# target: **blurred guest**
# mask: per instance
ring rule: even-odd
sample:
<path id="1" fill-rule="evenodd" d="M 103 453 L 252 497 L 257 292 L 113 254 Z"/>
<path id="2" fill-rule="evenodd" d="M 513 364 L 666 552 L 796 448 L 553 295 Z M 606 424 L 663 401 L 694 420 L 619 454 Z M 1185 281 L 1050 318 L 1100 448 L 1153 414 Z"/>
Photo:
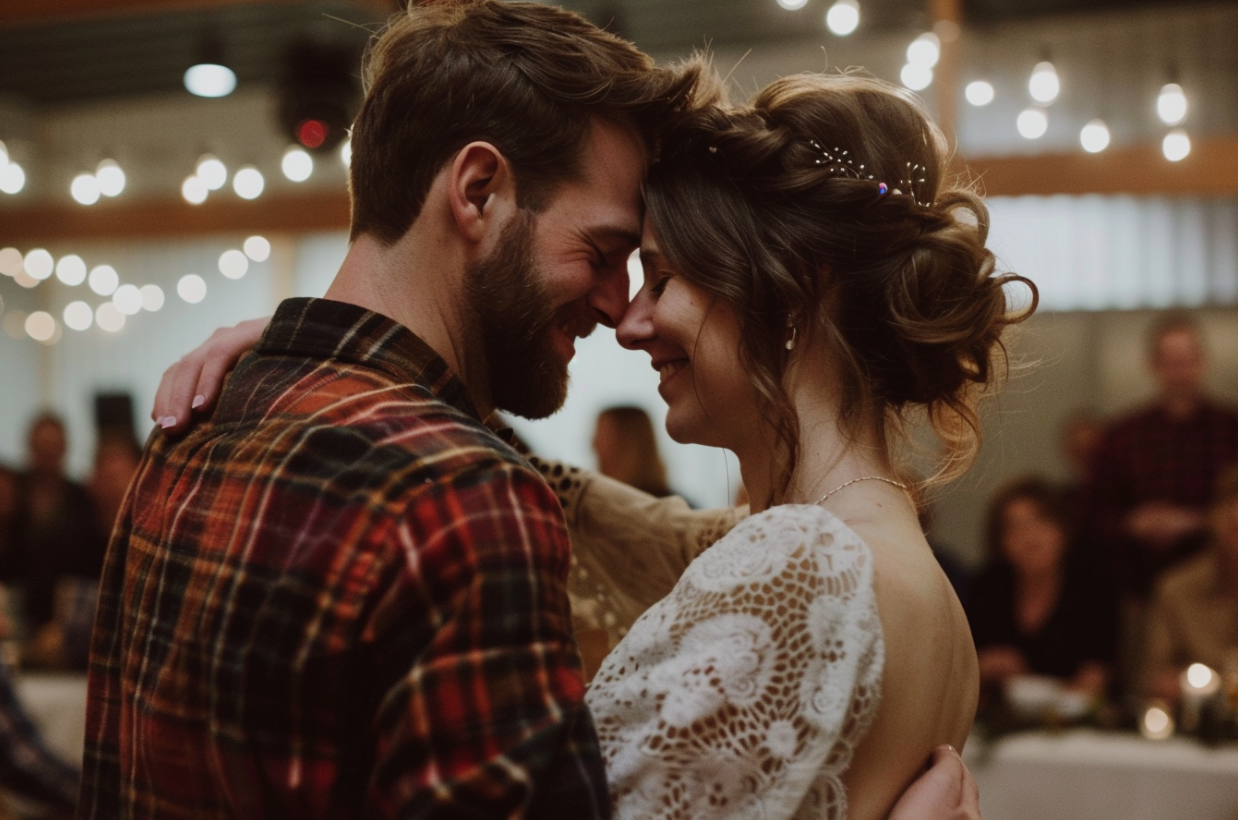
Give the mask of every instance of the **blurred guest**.
<path id="1" fill-rule="evenodd" d="M 1209 515 L 1210 541 L 1204 552 L 1168 572 L 1157 586 L 1148 618 L 1148 641 L 1141 689 L 1144 694 L 1173 699 L 1179 694 L 1178 675 L 1191 663 L 1203 663 L 1215 669 L 1222 669 L 1228 654 L 1238 648 L 1238 464 L 1222 472 Z"/>
<path id="2" fill-rule="evenodd" d="M 1072 558 L 1068 511 L 1059 490 L 1043 478 L 1027 477 L 1004 486 L 991 501 L 987 523 L 988 562 L 971 586 L 968 615 L 977 649 L 982 683 L 991 689 L 1019 675 L 1034 674 L 1060 678 L 1067 686 L 1099 695 L 1106 687 L 1115 644 L 1115 610 L 1112 594 L 1104 583 L 1081 570 Z"/>
<path id="3" fill-rule="evenodd" d="M 1148 340 L 1148 363 L 1156 384 L 1156 398 L 1151 404 L 1115 422 L 1105 433 L 1093 463 L 1093 475 L 1080 500 L 1081 519 L 1087 527 L 1086 547 L 1097 548 L 1116 578 L 1123 611 L 1119 671 L 1126 686 L 1133 684 L 1144 665 L 1140 657 L 1145 644 L 1147 598 L 1164 571 L 1199 551 L 1205 542 L 1206 508 L 1222 467 L 1238 460 L 1238 412 L 1211 399 L 1205 392 L 1206 353 L 1201 331 L 1191 315 L 1174 312 L 1152 325 Z"/>
<path id="4" fill-rule="evenodd" d="M 657 497 L 674 495 L 667 482 L 667 472 L 658 450 L 654 429 L 650 418 L 644 409 L 634 406 L 613 406 L 602 411 L 597 418 L 593 446 L 598 460 L 598 472 Z"/>
<path id="5" fill-rule="evenodd" d="M 53 619 L 57 583 L 65 577 L 81 577 L 98 580 L 107 543 L 97 526 L 90 497 L 84 488 L 67 478 L 64 469 L 67 441 L 64 424 L 56 415 L 46 413 L 37 417 L 31 425 L 28 438 L 28 469 L 22 480 L 21 499 L 13 547 L 4 557 L 0 572 L 6 580 L 13 580 L 22 590 L 22 612 L 28 632 L 32 634 Z"/>
<path id="6" fill-rule="evenodd" d="M 1190 315 L 1174 313 L 1154 324 L 1149 335 L 1148 361 L 1157 386 L 1155 402 L 1115 422 L 1105 433 L 1094 461 L 1094 473 L 1083 502 L 1096 536 L 1108 547 L 1116 565 L 1123 591 L 1145 599 L 1162 571 L 1199 550 L 1204 542 L 1207 504 L 1221 468 L 1238 459 L 1238 412 L 1211 399 L 1204 390 L 1206 354 L 1200 330 Z"/>
<path id="7" fill-rule="evenodd" d="M 14 549 L 14 545 L 19 517 L 20 503 L 20 479 L 17 472 L 6 466 L 0 464 L 0 561 Z"/>
<path id="8" fill-rule="evenodd" d="M 1077 502 L 1081 488 L 1089 484 L 1094 461 L 1105 432 L 1105 427 L 1101 418 L 1091 409 L 1080 409 L 1071 413 L 1061 426 L 1059 444 L 1061 456 L 1068 469 L 1069 477 L 1063 489 L 1066 502 L 1073 507 Z"/>
<path id="9" fill-rule="evenodd" d="M 98 527 L 105 535 L 110 535 L 129 484 L 141 459 L 141 446 L 126 432 L 101 435 L 96 450 L 93 469 L 87 488 L 94 506 Z"/>

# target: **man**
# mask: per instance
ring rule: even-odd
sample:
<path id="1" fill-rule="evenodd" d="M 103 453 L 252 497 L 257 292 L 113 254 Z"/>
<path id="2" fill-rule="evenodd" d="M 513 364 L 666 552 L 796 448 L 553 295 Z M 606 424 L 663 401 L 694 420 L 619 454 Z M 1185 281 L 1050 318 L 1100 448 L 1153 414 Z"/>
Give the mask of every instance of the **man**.
<path id="1" fill-rule="evenodd" d="M 293 299 L 281 305 L 254 352 L 231 375 L 212 418 L 178 442 L 152 437 L 118 525 L 105 574 L 92 654 L 82 817 L 606 817 L 609 809 L 597 740 L 587 711 L 565 587 L 570 555 L 561 509 L 535 470 L 483 423 L 497 407 L 532 418 L 551 414 L 563 401 L 573 343 L 600 322 L 615 325 L 627 307 L 627 262 L 641 225 L 640 186 L 655 128 L 694 100 L 702 71 L 660 72 L 635 48 L 556 8 L 483 0 L 411 8 L 395 17 L 368 60 L 368 91 L 353 130 L 351 248 L 324 300 Z M 905 800 L 966 812 L 976 801 L 958 758 L 942 752 L 943 763 L 913 786 Z M 199 371 L 189 366 L 171 377 L 172 390 L 193 389 Z M 185 427 L 184 411 L 159 423 L 168 431 Z"/>
<path id="2" fill-rule="evenodd" d="M 1123 604 L 1123 645 L 1121 665 L 1129 683 L 1141 665 L 1139 657 L 1144 640 L 1144 613 L 1149 593 L 1166 570 L 1199 551 L 1204 542 L 1210 495 L 1222 468 L 1238 459 L 1238 413 L 1208 397 L 1205 391 L 1206 353 L 1200 330 L 1190 315 L 1172 312 L 1153 325 L 1148 336 L 1148 362 L 1158 390 L 1154 402 L 1114 422 L 1105 433 L 1096 454 L 1089 483 L 1083 491 L 1079 508 L 1085 537 L 1082 543 L 1102 552 L 1114 572 Z"/>

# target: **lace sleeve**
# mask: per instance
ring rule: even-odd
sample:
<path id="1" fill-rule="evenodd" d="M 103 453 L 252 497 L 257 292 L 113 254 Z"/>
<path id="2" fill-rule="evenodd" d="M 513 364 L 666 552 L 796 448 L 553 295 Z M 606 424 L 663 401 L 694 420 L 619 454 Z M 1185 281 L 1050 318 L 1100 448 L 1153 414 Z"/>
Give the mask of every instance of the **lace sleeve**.
<path id="1" fill-rule="evenodd" d="M 872 556 L 866 545 L 838 519 L 816 506 L 782 506 L 747 519 L 692 563 L 670 595 L 647 610 L 603 664 L 586 697 L 598 728 L 617 820 L 684 820 L 697 817 L 844 820 L 847 801 L 840 778 L 871 721 L 879 698 L 884 651 L 872 584 Z"/>
<path id="2" fill-rule="evenodd" d="M 533 457 L 532 461 L 557 495 L 565 514 L 572 546 L 572 567 L 569 584 L 576 634 L 592 630 L 605 631 L 607 640 L 604 652 L 614 647 L 646 609 L 669 593 L 693 559 L 730 530 L 748 511 L 743 509 L 692 510 L 681 497 L 658 498 L 601 475 L 557 462 Z"/>

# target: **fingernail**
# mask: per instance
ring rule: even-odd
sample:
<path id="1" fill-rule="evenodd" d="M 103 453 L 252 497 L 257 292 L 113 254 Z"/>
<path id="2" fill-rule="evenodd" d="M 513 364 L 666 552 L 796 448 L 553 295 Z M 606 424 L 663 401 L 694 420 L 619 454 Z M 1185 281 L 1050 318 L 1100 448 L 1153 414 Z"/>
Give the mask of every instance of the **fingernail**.
<path id="1" fill-rule="evenodd" d="M 204 405 L 205 401 L 205 396 L 200 394 L 194 397 L 192 404 L 192 408 L 196 409 Z"/>
<path id="2" fill-rule="evenodd" d="M 161 428 L 168 429 L 175 426 L 177 422 L 176 418 L 173 416 L 165 416 L 158 423 Z"/>

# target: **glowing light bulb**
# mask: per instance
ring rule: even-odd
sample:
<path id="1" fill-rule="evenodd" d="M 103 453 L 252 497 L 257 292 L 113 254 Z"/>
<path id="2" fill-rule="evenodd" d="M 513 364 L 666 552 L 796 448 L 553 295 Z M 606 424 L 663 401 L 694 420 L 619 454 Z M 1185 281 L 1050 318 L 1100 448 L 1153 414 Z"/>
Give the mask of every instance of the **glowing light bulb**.
<path id="1" fill-rule="evenodd" d="M 197 96 L 209 98 L 217 98 L 227 96 L 235 89 L 237 82 L 235 73 L 229 68 L 223 65 L 211 63 L 202 63 L 190 67 L 183 76 L 183 81 L 186 89 L 191 93 Z"/>
<path id="2" fill-rule="evenodd" d="M 56 320 L 48 313 L 44 311 L 35 311 L 27 316 L 25 323 L 25 331 L 32 339 L 42 342 L 48 342 L 56 335 L 57 325 Z"/>
<path id="3" fill-rule="evenodd" d="M 1172 82 L 1162 87 L 1157 100 L 1157 113 L 1161 120 L 1168 125 L 1178 125 L 1185 120 L 1187 113 L 1187 99 L 1180 85 Z"/>
<path id="4" fill-rule="evenodd" d="M 70 254 L 60 259 L 57 264 L 55 270 L 57 278 L 64 284 L 70 286 L 76 286 L 85 281 L 87 274 L 87 267 L 81 257 L 74 254 Z"/>
<path id="5" fill-rule="evenodd" d="M 253 200 L 260 196 L 264 189 L 265 181 L 261 172 L 251 165 L 246 165 L 237 170 L 233 178 L 233 186 L 236 193 L 241 197 L 248 200 Z"/>
<path id="6" fill-rule="evenodd" d="M 806 4 L 808 0 L 777 0 L 778 4 L 783 8 L 787 10 L 797 10 L 803 8 Z"/>
<path id="7" fill-rule="evenodd" d="M 100 305 L 95 312 L 95 323 L 102 329 L 111 333 L 119 332 L 125 326 L 126 316 L 118 310 L 113 302 L 109 301 Z"/>
<path id="8" fill-rule="evenodd" d="M 208 193 L 208 187 L 201 178 L 191 175 L 183 181 L 181 189 L 182 197 L 189 203 L 195 205 L 202 204 L 207 199 Z"/>
<path id="9" fill-rule="evenodd" d="M 1099 153 L 1107 148 L 1111 140 L 1111 134 L 1105 122 L 1100 119 L 1094 119 L 1083 127 L 1080 133 L 1080 141 L 1083 148 L 1090 153 Z"/>
<path id="10" fill-rule="evenodd" d="M 77 331 L 84 331 L 90 328 L 94 320 L 94 313 L 89 304 L 84 301 L 75 301 L 68 304 L 63 311 L 64 324 L 71 329 Z"/>
<path id="11" fill-rule="evenodd" d="M 271 243 L 264 237 L 256 235 L 247 238 L 243 244 L 243 250 L 246 256 L 250 259 L 256 262 L 264 262 L 269 258 L 271 250 Z"/>
<path id="12" fill-rule="evenodd" d="M 1020 113 L 1017 119 L 1017 128 L 1021 136 L 1027 139 L 1037 139 L 1041 137 L 1047 132 L 1048 124 L 1048 118 L 1045 110 L 1032 106 Z"/>
<path id="13" fill-rule="evenodd" d="M 1029 83 L 1029 91 L 1033 99 L 1038 102 L 1047 104 L 1053 102 L 1058 96 L 1060 92 L 1060 80 L 1052 63 L 1044 61 L 1034 67 Z"/>
<path id="14" fill-rule="evenodd" d="M 83 205 L 93 205 L 100 199 L 100 191 L 97 179 L 91 174 L 79 174 L 73 179 L 70 189 L 71 194 L 74 200 Z"/>
<path id="15" fill-rule="evenodd" d="M 856 30 L 860 21 L 860 9 L 858 0 L 838 0 L 827 11 L 825 20 L 827 28 L 834 34 L 838 36 L 848 36 Z"/>
<path id="16" fill-rule="evenodd" d="M 0 190 L 7 194 L 15 195 L 23 189 L 26 181 L 26 176 L 24 170 L 18 163 L 10 161 L 2 168 L 0 168 Z"/>
<path id="17" fill-rule="evenodd" d="M 141 292 L 137 287 L 131 284 L 123 284 L 113 293 L 112 302 L 121 313 L 127 316 L 135 315 L 141 311 L 143 306 Z"/>
<path id="18" fill-rule="evenodd" d="M 238 250 L 228 250 L 221 255 L 218 262 L 219 271 L 226 277 L 233 280 L 242 278 L 247 273 L 249 261 L 245 254 Z"/>
<path id="19" fill-rule="evenodd" d="M 281 168 L 285 176 L 290 180 L 296 182 L 302 182 L 308 179 L 313 171 L 313 159 L 306 151 L 298 147 L 290 147 L 284 154 L 281 164 Z"/>
<path id="20" fill-rule="evenodd" d="M 54 260 L 52 256 L 46 249 L 37 248 L 30 251 L 25 255 L 24 266 L 25 273 L 30 277 L 38 281 L 43 281 L 50 277 L 54 269 Z"/>
<path id="21" fill-rule="evenodd" d="M 223 187 L 227 179 L 227 170 L 225 164 L 212 154 L 203 154 L 198 160 L 195 170 L 195 174 L 208 190 L 217 190 Z"/>
<path id="22" fill-rule="evenodd" d="M 940 57 L 940 40 L 937 35 L 930 31 L 919 36 L 909 46 L 906 53 L 909 64 L 931 68 L 936 65 Z"/>
<path id="23" fill-rule="evenodd" d="M 100 265 L 91 270 L 88 279 L 88 284 L 92 291 L 101 296 L 110 296 L 115 292 L 119 284 L 119 278 L 117 272 L 109 265 Z"/>
<path id="24" fill-rule="evenodd" d="M 17 248 L 7 247 L 0 250 L 0 274 L 12 277 L 16 275 L 23 270 L 23 256 Z"/>
<path id="25" fill-rule="evenodd" d="M 205 297 L 207 288 L 204 280 L 199 276 L 195 274 L 187 274 L 178 281 L 177 290 L 179 296 L 187 303 L 194 304 L 201 302 Z"/>
<path id="26" fill-rule="evenodd" d="M 155 312 L 161 309 L 165 302 L 165 296 L 163 290 L 157 285 L 149 284 L 143 286 L 140 290 L 142 304 L 142 308 L 150 312 Z"/>
<path id="27" fill-rule="evenodd" d="M 986 106 L 993 102 L 995 95 L 995 90 L 991 83 L 983 80 L 977 80 L 968 84 L 965 89 L 965 96 L 968 102 L 973 106 L 980 107 Z"/>
<path id="28" fill-rule="evenodd" d="M 908 63 L 902 68 L 900 75 L 901 81 L 908 88 L 914 91 L 919 91 L 925 89 L 933 82 L 933 72 L 930 67 Z"/>
<path id="29" fill-rule="evenodd" d="M 104 159 L 97 166 L 95 176 L 100 193 L 104 196 L 114 197 L 122 193 L 126 185 L 126 176 L 123 170 L 115 160 L 109 159 Z"/>
<path id="30" fill-rule="evenodd" d="M 1175 129 L 1164 137 L 1162 145 L 1163 155 L 1170 161 L 1175 162 L 1183 160 L 1190 154 L 1191 144 L 1189 136 L 1184 129 Z"/>

